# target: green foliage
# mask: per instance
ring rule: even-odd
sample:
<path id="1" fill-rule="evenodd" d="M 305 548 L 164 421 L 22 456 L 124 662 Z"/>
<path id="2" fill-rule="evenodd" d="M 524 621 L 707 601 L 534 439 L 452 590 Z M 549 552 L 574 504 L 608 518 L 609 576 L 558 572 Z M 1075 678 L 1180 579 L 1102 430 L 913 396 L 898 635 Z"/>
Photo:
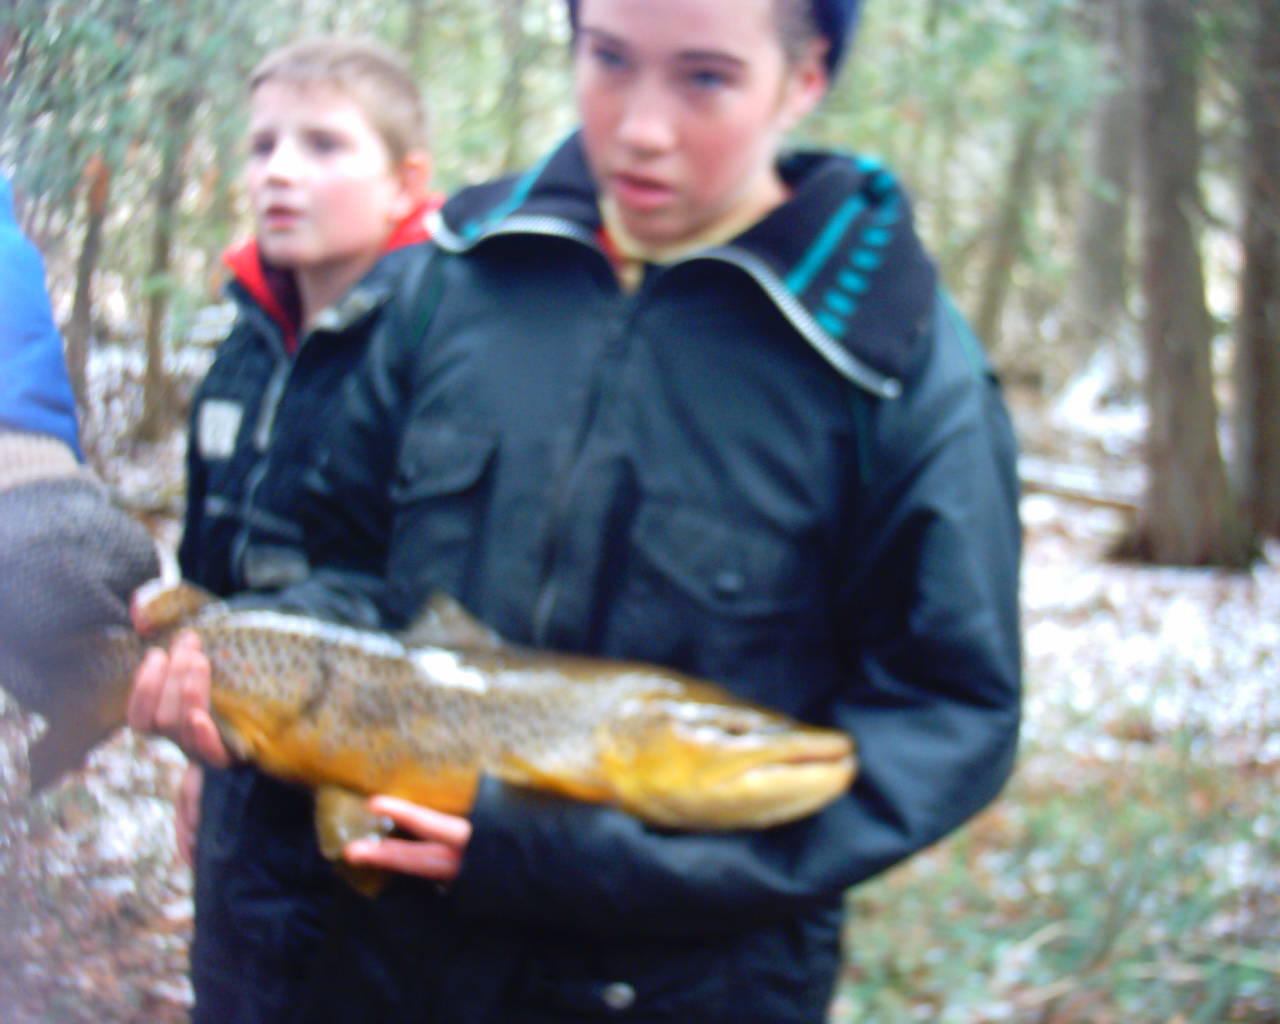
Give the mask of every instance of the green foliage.
<path id="1" fill-rule="evenodd" d="M 947 282 L 962 294 L 976 285 L 974 251 L 988 244 L 1005 163 L 1011 159 L 1014 141 L 1024 125 L 1036 125 L 1042 166 L 1059 152 L 1073 169 L 1078 162 L 1082 122 L 1105 81 L 1097 76 L 1098 54 L 1083 29 L 1080 0 L 1037 0 L 1033 4 L 995 0 L 959 5 L 932 0 L 909 0 L 895 5 L 869 4 L 853 60 L 808 128 L 813 139 L 826 144 L 872 152 L 884 158 L 914 193 L 922 234 L 941 262 Z M 1033 205 L 1023 211 L 1024 258 L 1033 261 L 1037 278 L 1046 268 L 1060 278 L 1071 247 L 1063 243 L 1072 225 L 1043 205 L 1055 180 L 1044 173 Z"/>
<path id="2" fill-rule="evenodd" d="M 15 40 L 0 52 L 0 167 L 14 178 L 25 223 L 49 259 L 54 292 L 68 291 L 84 217 L 82 175 L 91 158 L 103 159 L 113 172 L 105 263 L 99 270 L 124 283 L 124 304 L 137 324 L 152 288 L 145 224 L 153 217 L 165 148 L 177 147 L 184 186 L 177 225 L 174 288 L 182 306 L 216 297 L 211 289 L 221 249 L 248 229 L 239 193 L 247 75 L 265 52 L 297 36 L 327 30 L 376 36 L 403 52 L 421 78 L 433 118 L 436 186 L 448 191 L 535 158 L 546 145 L 572 128 L 568 78 L 568 26 L 561 0 L 525 0 L 520 6 L 520 54 L 507 52 L 499 23 L 499 5 L 472 0 L 403 0 L 393 3 L 274 0 L 184 0 L 172 3 L 135 3 L 130 0 L 16 0 L 0 13 L 0 40 Z M 514 124 L 506 114 L 512 89 L 520 95 L 520 119 Z"/>
<path id="3" fill-rule="evenodd" d="M 1171 1020 L 1272 1022 L 1280 1011 L 1280 958 L 1267 922 L 1274 919 L 1280 873 L 1280 839 L 1274 827 L 1274 769 L 1246 772 L 1214 758 L 1213 747 L 1189 731 L 1158 738 L 1136 729 L 1137 738 L 1119 744 L 1106 755 L 1069 756 L 1061 747 L 1028 749 L 1019 775 L 995 807 L 932 852 L 850 894 L 849 962 L 841 987 L 844 1021 L 879 1024 L 925 1019 L 945 1024 L 980 1024 L 987 1021 L 1122 1022 L 1126 1024 L 1166 1024 Z"/>
<path id="4" fill-rule="evenodd" d="M 56 291 L 67 290 L 85 215 L 80 179 L 88 160 L 98 155 L 114 170 L 104 272 L 125 283 L 124 308 L 141 306 L 148 259 L 137 228 L 151 217 L 164 145 L 181 145 L 184 186 L 177 237 L 176 286 L 192 302 L 210 300 L 220 249 L 247 228 L 238 189 L 246 74 L 267 50 L 300 34 L 331 30 L 375 35 L 402 51 L 420 76 L 433 115 L 437 186 L 447 191 L 529 162 L 573 127 L 564 0 L 251 0 L 178 0 L 172 3 L 138 3 L 131 0 L 13 0 L 0 14 L 0 74 L 0 168 L 16 176 L 26 221 L 49 257 Z M 804 139 L 877 155 L 889 163 L 914 193 L 921 229 L 963 305 L 972 309 L 1000 203 L 1006 165 L 1024 125 L 1036 126 L 1036 186 L 1021 212 L 1021 248 L 1011 275 L 1023 285 L 1008 300 L 1032 340 L 1068 275 L 1075 199 L 1081 188 L 1081 131 L 1088 108 L 1108 86 L 1093 29 L 1098 0 L 980 0 L 962 5 L 939 0 L 904 0 L 896 4 L 868 4 L 855 52 L 824 106 L 805 127 Z M 1227 160 L 1238 138 L 1234 101 L 1234 50 L 1246 24 L 1234 2 L 1203 13 L 1204 49 L 1211 69 L 1207 123 L 1212 172 L 1231 184 Z M 177 98 L 185 108 L 180 140 L 172 139 L 164 109 Z"/>

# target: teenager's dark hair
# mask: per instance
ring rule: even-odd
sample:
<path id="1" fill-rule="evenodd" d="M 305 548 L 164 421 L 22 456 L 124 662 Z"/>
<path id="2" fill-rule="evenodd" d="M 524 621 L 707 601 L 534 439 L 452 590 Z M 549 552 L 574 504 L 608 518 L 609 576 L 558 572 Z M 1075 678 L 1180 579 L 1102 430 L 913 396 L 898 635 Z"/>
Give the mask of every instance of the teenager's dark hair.
<path id="1" fill-rule="evenodd" d="M 816 21 L 813 0 L 773 0 L 774 14 L 783 51 L 788 62 L 794 65 L 807 53 L 813 42 L 825 38 Z"/>
<path id="2" fill-rule="evenodd" d="M 857 24 L 862 0 L 773 0 L 785 51 L 789 59 L 796 60 L 816 34 L 824 38 L 830 43 L 825 57 L 828 70 L 834 73 L 844 56 Z M 579 0 L 567 0 L 570 22 L 576 32 Z"/>

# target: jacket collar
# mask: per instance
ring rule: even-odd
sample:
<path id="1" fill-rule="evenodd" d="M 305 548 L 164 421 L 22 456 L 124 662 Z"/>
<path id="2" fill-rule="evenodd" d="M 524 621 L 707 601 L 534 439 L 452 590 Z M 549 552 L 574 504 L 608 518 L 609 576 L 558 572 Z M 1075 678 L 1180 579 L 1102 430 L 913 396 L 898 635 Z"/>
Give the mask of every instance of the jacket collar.
<path id="1" fill-rule="evenodd" d="M 222 258 L 224 264 L 231 272 L 233 281 L 250 303 L 256 305 L 279 330 L 286 351 L 293 352 L 297 347 L 301 313 L 299 296 L 292 272 L 272 265 L 263 259 L 256 238 L 250 238 L 227 249 Z M 430 221 L 443 202 L 443 196 L 433 194 L 398 224 L 390 235 L 384 248 L 385 254 L 431 239 Z M 361 285 L 377 277 L 378 271 L 376 266 L 348 295 L 360 290 Z M 355 304 L 362 309 L 369 306 L 365 300 Z"/>
<path id="2" fill-rule="evenodd" d="M 801 151 L 784 156 L 778 169 L 793 192 L 792 198 L 732 241 L 686 258 L 721 259 L 741 266 L 763 287 L 791 322 L 839 371 L 885 397 L 895 396 L 926 354 L 937 290 L 936 272 L 914 230 L 909 201 L 891 172 L 870 159 L 816 151 Z M 596 193 L 577 133 L 525 174 L 465 190 L 445 205 L 437 240 L 446 250 L 463 251 L 491 238 L 514 233 L 557 234 L 598 247 L 601 222 Z"/>

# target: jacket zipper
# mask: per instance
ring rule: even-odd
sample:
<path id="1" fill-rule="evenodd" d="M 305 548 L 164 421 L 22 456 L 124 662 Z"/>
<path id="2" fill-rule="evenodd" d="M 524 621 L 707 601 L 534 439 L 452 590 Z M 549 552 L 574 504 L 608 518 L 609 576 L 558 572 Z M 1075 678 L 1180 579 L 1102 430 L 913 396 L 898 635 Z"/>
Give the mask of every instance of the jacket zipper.
<path id="1" fill-rule="evenodd" d="M 598 393 L 593 389 L 583 421 L 578 426 L 575 439 L 566 457 L 564 471 L 558 474 L 558 482 L 552 497 L 547 536 L 530 623 L 531 639 L 534 644 L 544 646 L 548 644 L 551 624 L 559 595 L 560 587 L 556 566 L 561 546 L 561 534 L 568 512 L 572 488 L 573 468 L 585 446 L 596 411 L 595 397 Z M 572 222 L 553 217 L 517 217 L 506 218 L 501 226 L 481 233 L 471 240 L 452 231 L 441 219 L 433 238 L 442 248 L 455 253 L 469 250 L 483 239 L 501 236 L 536 234 L 579 242 L 607 259 L 600 250 L 593 233 Z M 602 386 L 602 382 L 597 382 L 595 388 Z"/>
<path id="2" fill-rule="evenodd" d="M 618 371 L 614 346 L 625 343 L 632 314 L 636 306 L 633 299 L 627 306 L 627 311 L 614 321 L 615 329 L 611 336 L 606 338 L 600 353 L 598 368 L 586 398 L 586 404 L 557 480 L 548 517 L 547 540 L 543 555 L 531 626 L 534 643 L 545 646 L 550 640 L 551 624 L 560 590 L 560 581 L 556 570 L 571 506 L 581 458 L 586 450 L 603 406 L 605 392 Z"/>
<path id="3" fill-rule="evenodd" d="M 258 320 L 257 329 L 263 337 L 269 339 L 273 356 L 273 370 L 259 405 L 252 444 L 257 456 L 249 472 L 244 494 L 240 504 L 239 517 L 242 524 L 232 541 L 231 559 L 240 585 L 244 586 L 245 562 L 256 495 L 262 484 L 266 471 L 266 454 L 277 413 L 292 367 L 292 362 L 285 352 L 279 329 L 272 319 L 253 306 L 248 314 Z M 303 341 L 299 338 L 299 351 Z"/>
<path id="4" fill-rule="evenodd" d="M 729 245 L 677 261 L 664 269 L 699 260 L 714 260 L 735 266 L 753 279 L 812 349 L 847 381 L 879 398 L 892 401 L 901 395 L 901 382 L 870 367 L 824 331 L 800 301 L 777 278 L 757 256 Z M 569 505 L 571 470 L 586 441 L 590 421 L 584 422 L 553 500 L 547 546 L 532 615 L 531 631 L 534 644 L 546 645 L 559 591 L 555 569 L 560 543 L 560 533 Z M 509 235 L 534 234 L 577 241 L 600 253 L 594 234 L 575 223 L 553 216 L 508 216 L 498 225 L 469 238 L 456 233 L 440 218 L 433 238 L 445 250 L 457 253 L 468 251 L 484 239 Z M 639 292 L 632 299 L 633 305 L 639 300 Z"/>
<path id="5" fill-rule="evenodd" d="M 293 356 L 286 352 L 282 335 L 277 324 L 256 305 L 247 309 L 247 315 L 256 319 L 258 332 L 271 346 L 274 363 L 272 373 L 260 401 L 252 444 L 258 455 L 247 477 L 245 491 L 238 511 L 243 526 L 233 539 L 231 549 L 232 563 L 242 585 L 244 581 L 244 563 L 252 527 L 260 521 L 256 499 L 267 472 L 267 456 L 277 416 L 290 380 L 309 341 L 316 334 L 315 330 L 299 336 Z M 358 296 L 344 322 L 348 328 L 376 304 L 376 296 Z M 345 329 L 342 323 L 324 326 L 324 330 L 338 332 Z"/>

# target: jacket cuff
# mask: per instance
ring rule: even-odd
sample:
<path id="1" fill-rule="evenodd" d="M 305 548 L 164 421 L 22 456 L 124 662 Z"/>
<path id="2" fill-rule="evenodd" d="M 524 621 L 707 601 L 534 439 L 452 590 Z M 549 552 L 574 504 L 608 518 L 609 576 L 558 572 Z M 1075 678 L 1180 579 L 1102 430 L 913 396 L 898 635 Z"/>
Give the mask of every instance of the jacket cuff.
<path id="1" fill-rule="evenodd" d="M 59 480 L 69 476 L 88 476 L 67 443 L 47 434 L 29 434 L 25 431 L 0 429 L 0 491 L 38 480 Z"/>
<path id="2" fill-rule="evenodd" d="M 36 481 L 78 477 L 91 478 L 77 460 L 73 451 L 65 442 L 48 435 L 15 431 L 0 430 L 0 491 Z"/>

